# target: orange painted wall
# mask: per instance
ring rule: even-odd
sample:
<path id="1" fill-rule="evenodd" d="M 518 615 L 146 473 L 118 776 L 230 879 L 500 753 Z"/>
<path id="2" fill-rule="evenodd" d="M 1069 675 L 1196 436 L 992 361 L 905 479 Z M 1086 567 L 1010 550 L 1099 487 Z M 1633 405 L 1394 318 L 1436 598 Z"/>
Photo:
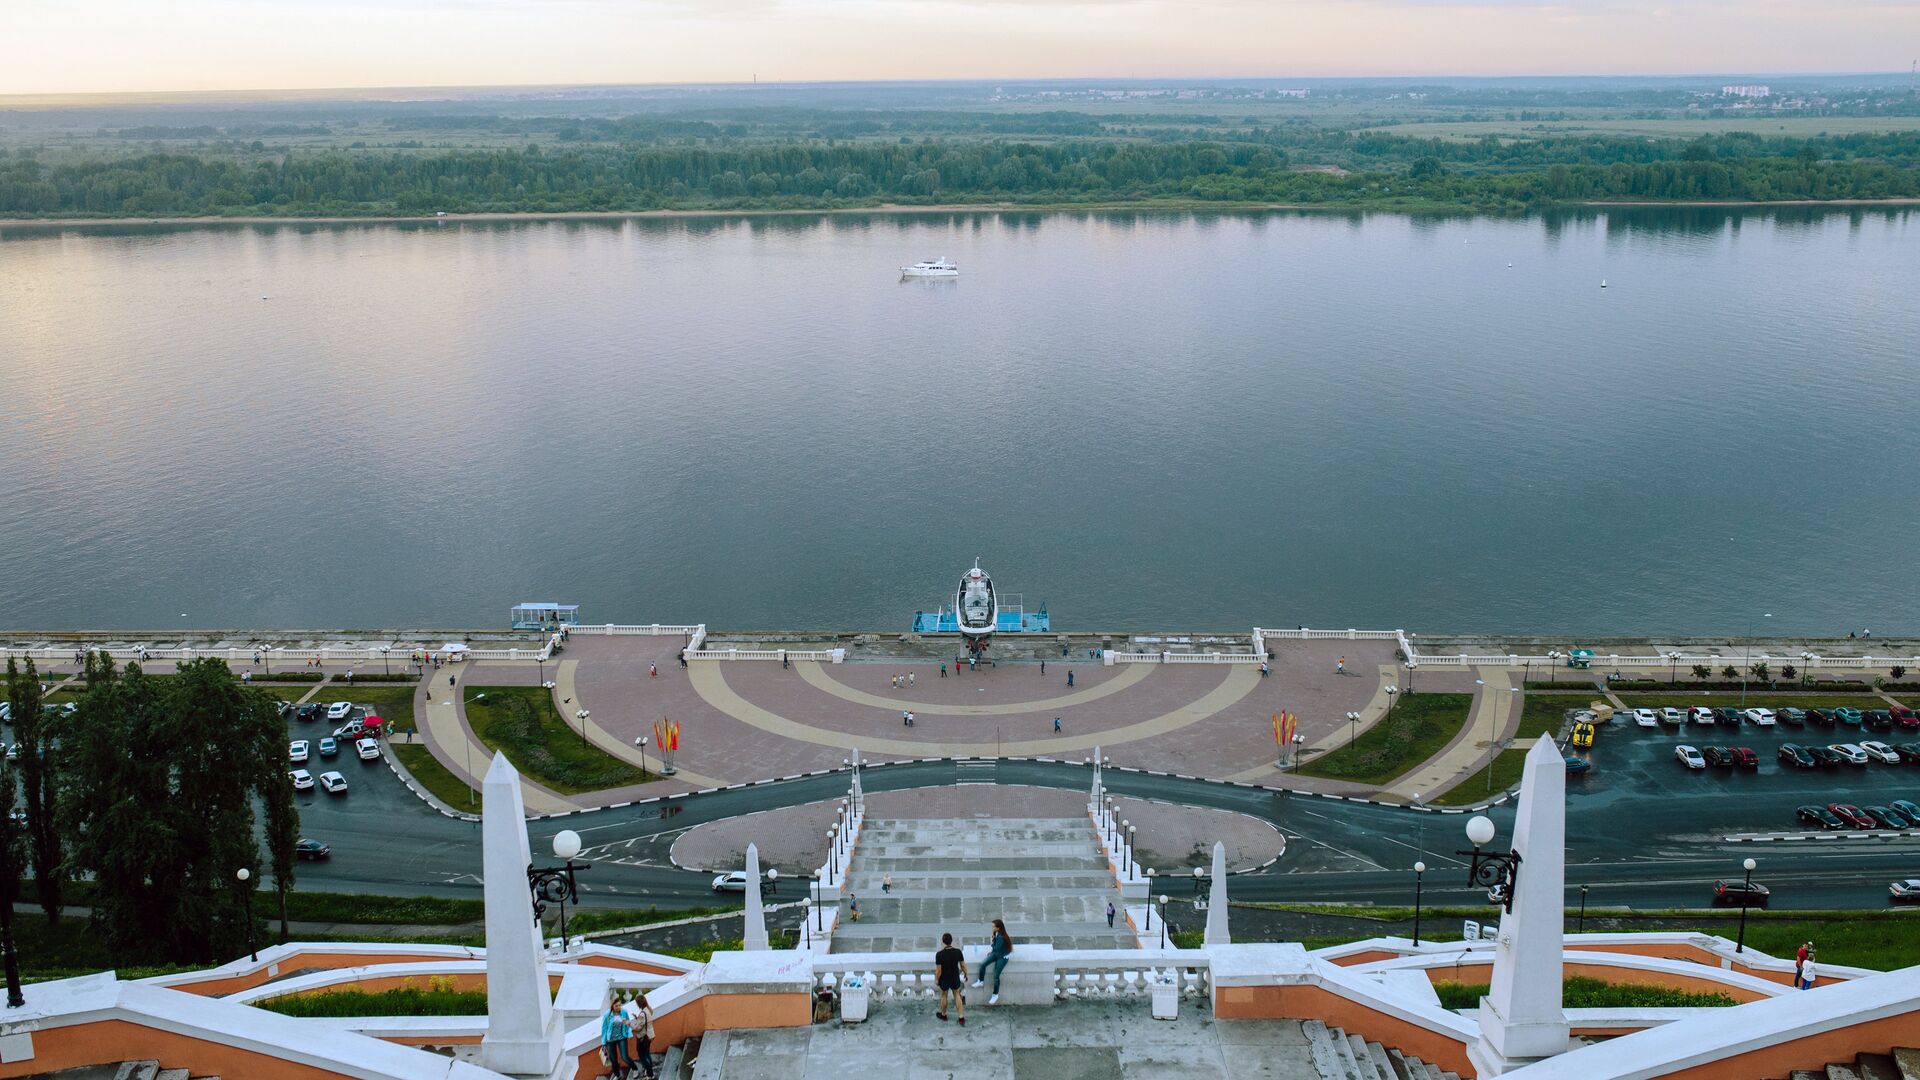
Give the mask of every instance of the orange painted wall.
<path id="1" fill-rule="evenodd" d="M 610 957 L 596 956 L 575 961 L 582 966 L 600 967 L 673 977 L 677 977 L 685 972 L 656 965 Z"/>
<path id="2" fill-rule="evenodd" d="M 1889 1054 L 1894 1047 L 1920 1045 L 1920 1012 L 1903 1015 L 1826 1031 L 1784 1044 L 1731 1057 L 1712 1063 L 1661 1074 L 1674 1080 L 1751 1080 L 1755 1077 L 1787 1076 L 1794 1069 L 1822 1070 L 1829 1062 L 1851 1062 L 1860 1053 Z"/>
<path id="3" fill-rule="evenodd" d="M 1312 986 L 1217 987 L 1214 996 L 1216 1017 L 1223 1020 L 1244 1019 L 1317 1019 L 1386 1046 L 1443 1066 L 1446 1070 L 1469 1076 L 1473 1071 L 1466 1057 L 1466 1044 Z"/>
<path id="4" fill-rule="evenodd" d="M 92 1023 L 37 1030 L 33 1035 L 35 1058 L 0 1065 L 0 1077 L 17 1077 L 88 1065 L 109 1064 L 127 1060 L 154 1059 L 167 1068 L 187 1068 L 195 1075 L 215 1075 L 261 1080 L 316 1080 L 344 1075 L 333 1071 L 300 1065 L 214 1042 L 162 1031 L 122 1020 L 106 1020 Z"/>
<path id="5" fill-rule="evenodd" d="M 1721 957 L 1709 951 L 1690 945 L 1624 943 L 1604 945 L 1583 945 L 1579 947 L 1585 951 L 1604 952 L 1656 957 L 1694 962 L 1717 968 L 1721 966 Z M 1792 985 L 1792 970 L 1780 971 L 1755 968 L 1736 961 L 1731 969 L 1781 985 Z"/>
<path id="6" fill-rule="evenodd" d="M 1405 954 L 1380 950 L 1370 950 L 1332 959 L 1329 961 L 1339 966 L 1350 966 L 1397 958 Z"/>

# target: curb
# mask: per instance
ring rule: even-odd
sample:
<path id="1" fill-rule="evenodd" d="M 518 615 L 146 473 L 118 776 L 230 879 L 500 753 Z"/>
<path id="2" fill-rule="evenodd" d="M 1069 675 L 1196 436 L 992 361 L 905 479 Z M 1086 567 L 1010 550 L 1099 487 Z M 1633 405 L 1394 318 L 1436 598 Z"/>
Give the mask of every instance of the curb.
<path id="1" fill-rule="evenodd" d="M 379 740 L 382 757 L 396 777 L 418 798 L 442 816 L 474 823 L 482 821 L 479 815 L 454 810 L 424 788 L 398 760 L 386 740 Z"/>

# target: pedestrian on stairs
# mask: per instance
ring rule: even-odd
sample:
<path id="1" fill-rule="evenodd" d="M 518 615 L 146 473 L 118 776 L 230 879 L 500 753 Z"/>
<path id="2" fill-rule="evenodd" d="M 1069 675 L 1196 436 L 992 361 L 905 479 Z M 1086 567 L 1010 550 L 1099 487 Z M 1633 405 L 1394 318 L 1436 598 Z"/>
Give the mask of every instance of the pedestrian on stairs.
<path id="1" fill-rule="evenodd" d="M 602 1021 L 602 1057 L 612 1071 L 611 1075 L 618 1080 L 625 1077 L 634 1066 L 627 1040 L 631 1031 L 617 995 L 610 1004 Z"/>
<path id="2" fill-rule="evenodd" d="M 651 1041 L 654 1036 L 653 1016 L 644 993 L 639 993 L 627 1002 L 623 1008 L 636 1044 L 638 1061 L 646 1080 L 654 1080 L 656 1073 L 651 1048 Z"/>
<path id="3" fill-rule="evenodd" d="M 1115 906 L 1110 899 L 1106 905 L 1105 913 L 1107 923 L 1110 929 L 1114 927 L 1116 912 Z"/>
<path id="4" fill-rule="evenodd" d="M 935 954 L 936 982 L 938 989 L 936 1016 L 943 1022 L 948 1019 L 947 1011 L 950 994 L 957 1009 L 959 1026 L 964 1026 L 966 1022 L 964 1011 L 965 962 L 963 952 L 954 946 L 952 933 L 942 933 L 942 948 Z"/>
<path id="5" fill-rule="evenodd" d="M 882 889 L 884 894 L 890 894 L 891 886 L 891 875 L 888 873 L 883 875 Z"/>

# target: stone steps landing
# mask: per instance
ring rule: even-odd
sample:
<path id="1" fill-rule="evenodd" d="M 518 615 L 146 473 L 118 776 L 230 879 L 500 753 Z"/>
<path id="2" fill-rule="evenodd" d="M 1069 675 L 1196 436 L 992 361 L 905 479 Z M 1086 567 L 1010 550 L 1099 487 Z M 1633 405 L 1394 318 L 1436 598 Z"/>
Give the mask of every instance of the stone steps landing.
<path id="1" fill-rule="evenodd" d="M 1822 1069 L 1796 1069 L 1789 1074 L 1789 1080 L 1920 1080 L 1920 1048 L 1896 1048 L 1892 1054 L 1860 1053 L 1852 1062 L 1829 1063 Z"/>
<path id="2" fill-rule="evenodd" d="M 1459 1080 L 1458 1075 L 1413 1057 L 1316 1020 L 1309 1020 L 1302 1023 L 1302 1030 L 1308 1041 L 1319 1080 Z"/>

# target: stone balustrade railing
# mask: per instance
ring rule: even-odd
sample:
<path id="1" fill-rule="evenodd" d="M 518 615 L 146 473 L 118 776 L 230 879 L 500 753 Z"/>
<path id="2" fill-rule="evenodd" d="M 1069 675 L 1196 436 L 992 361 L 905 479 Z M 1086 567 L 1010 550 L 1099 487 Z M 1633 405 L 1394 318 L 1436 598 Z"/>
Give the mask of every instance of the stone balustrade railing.
<path id="1" fill-rule="evenodd" d="M 734 647 L 709 649 L 686 648 L 682 653 L 688 661 L 790 661 L 807 660 L 829 663 L 843 663 L 845 654 L 845 649 L 792 650 L 784 649 L 746 649 Z"/>
<path id="2" fill-rule="evenodd" d="M 1211 994 L 1209 955 L 1200 951 L 1174 949 L 1126 950 L 1060 950 L 1044 944 L 1019 944 L 1001 975 L 1001 1000 L 1013 1005 L 1051 1005 L 1058 1001 L 1145 999 L 1162 982 L 1170 982 L 1183 996 L 1198 997 Z M 931 1000 L 938 992 L 930 955 L 917 953 L 820 954 L 813 959 L 814 988 L 842 991 L 850 978 L 858 978 L 874 1002 Z M 963 948 L 970 976 L 986 953 L 986 945 L 971 945 Z"/>

